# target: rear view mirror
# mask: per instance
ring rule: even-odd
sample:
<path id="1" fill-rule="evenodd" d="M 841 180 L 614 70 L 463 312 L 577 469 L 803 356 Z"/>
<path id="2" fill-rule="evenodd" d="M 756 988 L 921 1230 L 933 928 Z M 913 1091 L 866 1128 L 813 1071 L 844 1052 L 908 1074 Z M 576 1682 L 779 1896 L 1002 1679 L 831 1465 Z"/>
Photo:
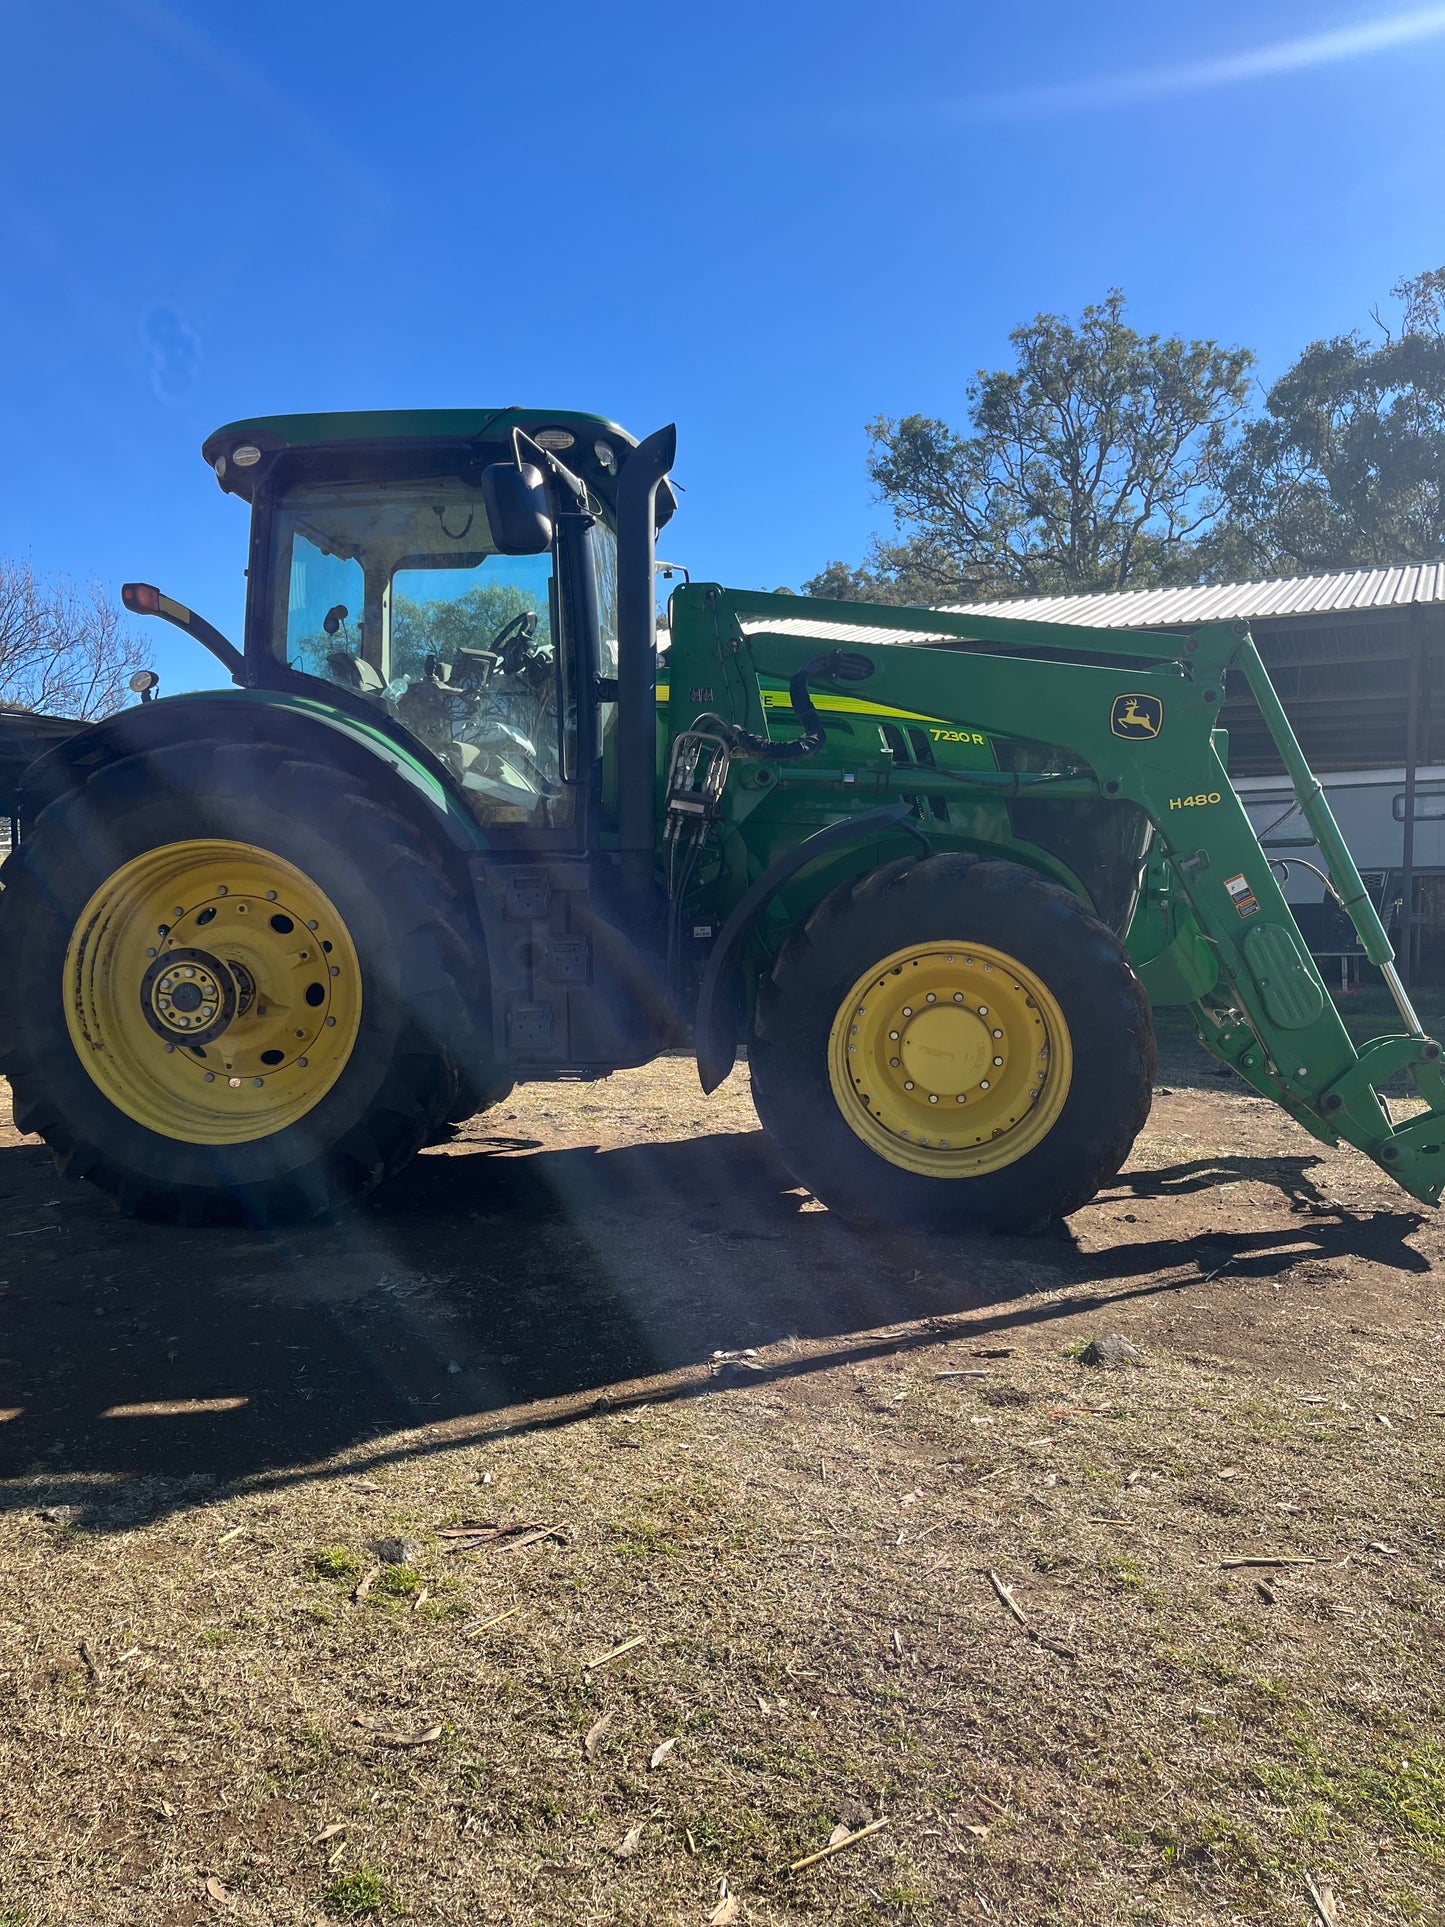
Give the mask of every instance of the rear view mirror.
<path id="1" fill-rule="evenodd" d="M 482 494 L 493 542 L 501 553 L 511 555 L 540 554 L 552 546 L 553 527 L 542 471 L 532 464 L 495 463 L 484 468 L 481 477 Z"/>

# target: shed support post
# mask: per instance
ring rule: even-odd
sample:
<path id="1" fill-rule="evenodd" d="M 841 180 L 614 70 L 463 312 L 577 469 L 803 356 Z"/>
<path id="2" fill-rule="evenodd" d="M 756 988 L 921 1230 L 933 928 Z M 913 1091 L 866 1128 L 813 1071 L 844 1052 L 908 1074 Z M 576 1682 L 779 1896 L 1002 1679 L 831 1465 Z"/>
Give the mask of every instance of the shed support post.
<path id="1" fill-rule="evenodd" d="M 1411 986 L 1415 954 L 1415 885 L 1414 864 L 1416 785 L 1419 734 L 1418 719 L 1421 693 L 1422 605 L 1415 605 L 1409 625 L 1404 810 L 1401 871 L 1402 925 L 1399 962 L 1402 980 L 1407 989 Z"/>

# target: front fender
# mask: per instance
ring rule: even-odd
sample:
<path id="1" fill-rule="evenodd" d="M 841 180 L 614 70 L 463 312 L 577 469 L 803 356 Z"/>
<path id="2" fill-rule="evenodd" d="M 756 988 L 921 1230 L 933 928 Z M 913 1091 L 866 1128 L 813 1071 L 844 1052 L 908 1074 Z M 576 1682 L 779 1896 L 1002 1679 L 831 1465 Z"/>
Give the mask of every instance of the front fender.
<path id="1" fill-rule="evenodd" d="M 909 799 L 901 799 L 874 810 L 844 819 L 808 836 L 766 868 L 744 893 L 725 922 L 710 953 L 700 989 L 695 1028 L 695 1046 L 700 1082 L 708 1095 L 727 1077 L 736 1059 L 742 1017 L 738 978 L 743 954 L 766 905 L 791 876 L 829 851 L 897 826 L 916 836 L 927 854 L 931 847 L 926 837 L 910 821 L 913 805 Z"/>
<path id="2" fill-rule="evenodd" d="M 32 818 L 48 803 L 79 786 L 99 767 L 122 758 L 200 740 L 274 743 L 355 774 L 407 816 L 432 825 L 454 849 L 471 855 L 486 848 L 486 839 L 440 764 L 420 745 L 392 734 L 386 727 L 304 695 L 282 690 L 250 688 L 180 695 L 132 707 L 78 731 L 38 758 L 24 773 L 20 792 L 25 814 Z"/>

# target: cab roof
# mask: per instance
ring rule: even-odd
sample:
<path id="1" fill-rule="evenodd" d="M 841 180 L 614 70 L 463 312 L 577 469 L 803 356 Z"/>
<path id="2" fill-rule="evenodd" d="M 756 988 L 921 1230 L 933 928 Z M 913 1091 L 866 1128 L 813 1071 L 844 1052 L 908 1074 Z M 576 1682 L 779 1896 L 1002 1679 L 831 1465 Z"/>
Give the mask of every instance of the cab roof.
<path id="1" fill-rule="evenodd" d="M 606 418 L 592 413 L 511 406 L 502 408 L 389 410 L 295 414 L 248 418 L 219 427 L 203 442 L 202 453 L 226 491 L 252 500 L 257 480 L 271 467 L 270 461 L 252 458 L 250 465 L 237 465 L 234 451 L 255 448 L 263 458 L 285 451 L 341 451 L 367 444 L 400 447 L 434 444 L 506 443 L 515 427 L 538 438 L 612 505 L 617 472 L 637 443 L 632 435 Z M 660 522 L 673 505 L 665 487 L 659 495 Z M 610 464 L 602 451 L 611 450 Z"/>

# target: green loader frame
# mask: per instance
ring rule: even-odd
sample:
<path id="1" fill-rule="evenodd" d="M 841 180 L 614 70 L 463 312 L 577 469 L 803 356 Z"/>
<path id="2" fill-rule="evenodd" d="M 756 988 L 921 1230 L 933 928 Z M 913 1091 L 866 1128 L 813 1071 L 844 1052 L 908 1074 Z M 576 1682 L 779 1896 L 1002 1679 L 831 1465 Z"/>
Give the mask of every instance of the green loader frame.
<path id="1" fill-rule="evenodd" d="M 1129 954 L 1155 1007 L 1190 1005 L 1202 1047 L 1324 1142 L 1353 1144 L 1421 1202 L 1436 1204 L 1445 1188 L 1445 1087 L 1439 1043 L 1426 1035 L 1396 969 L 1394 950 L 1244 622 L 1220 622 L 1171 633 L 1143 633 L 820 601 L 801 607 L 795 598 L 692 586 L 672 597 L 669 727 L 674 736 L 688 728 L 691 688 L 729 656 L 766 660 L 774 682 L 787 679 L 817 652 L 819 638 L 850 638 L 878 667 L 856 709 L 882 724 L 901 716 L 936 738 L 935 763 L 901 768 L 893 755 L 782 768 L 775 785 L 813 800 L 988 798 L 1001 804 L 1021 796 L 1074 806 L 1102 800 L 1136 805 L 1153 827 L 1150 861 L 1126 932 Z M 1314 963 L 1226 767 L 1227 738 L 1217 725 L 1228 673 L 1245 680 L 1272 737 L 1337 896 L 1396 1003 L 1405 1031 L 1355 1047 Z M 988 752 L 1008 740 L 1068 751 L 1078 768 L 1031 771 L 988 769 Z M 1392 1121 L 1380 1087 L 1407 1074 L 1427 1110 L 1402 1122 Z M 765 704 L 761 679 L 749 678 L 748 726 L 764 730 L 779 712 Z M 936 843 L 938 828 L 924 817 L 918 827 Z M 882 626 L 897 640 L 869 643 Z"/>

